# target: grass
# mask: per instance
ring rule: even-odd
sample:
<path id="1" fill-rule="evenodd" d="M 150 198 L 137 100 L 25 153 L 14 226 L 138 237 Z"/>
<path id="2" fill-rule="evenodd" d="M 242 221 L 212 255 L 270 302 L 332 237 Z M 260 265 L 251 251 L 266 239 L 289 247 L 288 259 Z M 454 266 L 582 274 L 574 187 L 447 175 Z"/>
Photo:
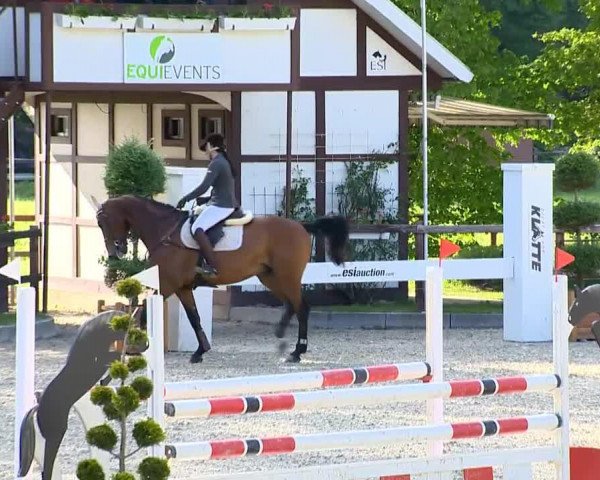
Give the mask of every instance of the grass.
<path id="1" fill-rule="evenodd" d="M 339 305 L 333 306 L 315 307 L 315 311 L 321 310 L 328 311 L 360 313 L 371 312 L 376 313 L 417 312 L 415 301 L 410 300 L 405 302 L 400 301 L 380 302 L 370 305 Z M 480 301 L 464 301 L 460 302 L 444 300 L 444 313 L 502 313 L 502 303 L 498 302 Z"/>

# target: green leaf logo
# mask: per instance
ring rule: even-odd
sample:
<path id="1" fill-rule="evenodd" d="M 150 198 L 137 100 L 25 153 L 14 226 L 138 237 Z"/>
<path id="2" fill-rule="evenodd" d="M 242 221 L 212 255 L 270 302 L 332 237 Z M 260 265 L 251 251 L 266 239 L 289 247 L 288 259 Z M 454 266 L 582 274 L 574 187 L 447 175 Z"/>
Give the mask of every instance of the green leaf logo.
<path id="1" fill-rule="evenodd" d="M 167 63 L 172 60 L 175 54 L 175 47 L 173 41 L 168 37 L 164 35 L 160 35 L 153 38 L 150 44 L 149 51 L 151 57 L 154 62 L 163 64 Z"/>

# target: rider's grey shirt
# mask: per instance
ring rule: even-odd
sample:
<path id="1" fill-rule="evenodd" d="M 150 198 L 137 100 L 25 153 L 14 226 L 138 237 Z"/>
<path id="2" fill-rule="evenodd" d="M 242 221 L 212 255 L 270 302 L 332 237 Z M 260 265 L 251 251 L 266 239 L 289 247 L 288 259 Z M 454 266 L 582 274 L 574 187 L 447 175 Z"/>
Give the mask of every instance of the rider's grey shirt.
<path id="1" fill-rule="evenodd" d="M 210 163 L 205 177 L 200 185 L 185 197 L 190 200 L 204 194 L 212 185 L 211 197 L 208 204 L 220 207 L 231 208 L 237 208 L 238 206 L 235 197 L 235 187 L 234 178 L 228 161 L 220 152 Z"/>

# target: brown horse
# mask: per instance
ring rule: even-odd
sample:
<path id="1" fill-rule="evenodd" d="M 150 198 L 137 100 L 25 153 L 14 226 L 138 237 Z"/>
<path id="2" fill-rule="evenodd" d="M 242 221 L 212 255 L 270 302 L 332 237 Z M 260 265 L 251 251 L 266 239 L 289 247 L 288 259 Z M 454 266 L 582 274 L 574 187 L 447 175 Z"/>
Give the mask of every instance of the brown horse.
<path id="1" fill-rule="evenodd" d="M 198 276 L 196 269 L 199 252 L 184 245 L 180 233 L 190 213 L 151 199 L 129 195 L 109 199 L 97 209 L 97 222 L 103 233 L 106 247 L 109 257 L 119 257 L 127 254 L 127 240 L 129 232 L 133 232 L 147 247 L 150 264 L 159 266 L 161 294 L 166 298 L 176 293 L 183 306 L 200 345 L 190 358 L 191 363 L 201 362 L 203 354 L 210 350 L 211 346 L 201 326 L 200 319 L 191 290 L 199 285 L 213 286 L 233 284 L 255 276 L 284 304 L 285 310 L 276 329 L 276 336 L 282 339 L 293 315 L 297 315 L 299 325 L 297 345 L 288 357 L 287 361 L 299 362 L 301 354 L 306 353 L 309 307 L 302 293 L 301 279 L 306 266 L 310 259 L 312 243 L 309 233 L 325 236 L 328 241 L 329 255 L 336 265 L 343 263 L 348 239 L 348 225 L 345 218 L 337 216 L 323 217 L 309 223 L 301 223 L 278 216 L 257 217 L 243 227 L 243 240 L 240 248 L 230 251 L 214 251 L 218 276 L 205 279 Z M 221 228 L 221 224 L 212 228 Z"/>

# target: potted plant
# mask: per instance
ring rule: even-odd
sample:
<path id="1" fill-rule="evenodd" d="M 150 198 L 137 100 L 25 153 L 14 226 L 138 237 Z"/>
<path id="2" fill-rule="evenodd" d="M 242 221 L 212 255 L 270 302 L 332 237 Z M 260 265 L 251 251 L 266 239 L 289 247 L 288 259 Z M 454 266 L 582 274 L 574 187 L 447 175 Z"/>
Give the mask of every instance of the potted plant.
<path id="1" fill-rule="evenodd" d="M 147 144 L 140 142 L 136 137 L 127 137 L 119 144 L 111 148 L 107 161 L 103 179 L 105 187 L 109 197 L 132 194 L 150 198 L 165 191 L 166 183 L 166 172 L 163 159 Z M 149 263 L 144 259 L 139 258 L 138 240 L 133 234 L 130 238 L 132 245 L 131 254 L 123 258 L 110 260 L 104 256 L 99 261 L 106 267 L 105 278 L 106 285 L 111 287 L 118 281 L 140 272 L 148 267 Z"/>
<path id="2" fill-rule="evenodd" d="M 131 29 L 135 28 L 136 18 L 133 8 L 121 11 L 115 10 L 112 4 L 79 4 L 71 3 L 66 6 L 63 13 L 59 13 L 55 15 L 56 22 L 57 26 L 64 28 L 91 29 Z"/>
<path id="3" fill-rule="evenodd" d="M 132 473 L 128 472 L 127 461 L 137 452 L 143 449 L 161 444 L 165 439 L 165 432 L 158 423 L 151 418 L 140 419 L 134 424 L 131 436 L 135 443 L 136 448 L 132 448 L 131 442 L 128 437 L 128 421 L 144 402 L 152 396 L 154 386 L 149 378 L 138 373 L 148 367 L 144 356 L 127 356 L 125 352 L 128 345 L 144 348 L 148 346 L 148 338 L 145 332 L 135 327 L 131 312 L 112 317 L 110 324 L 114 330 L 126 332 L 119 360 L 114 361 L 109 368 L 109 376 L 117 383 L 116 387 L 97 385 L 90 392 L 90 401 L 101 408 L 108 421 L 103 424 L 90 428 L 86 433 L 86 439 L 89 444 L 107 452 L 118 461 L 118 472 L 110 477 L 115 480 L 131 480 L 135 478 Z M 171 472 L 166 459 L 148 456 L 137 465 L 137 472 L 141 478 L 148 480 L 167 480 Z M 87 459 L 78 463 L 76 474 L 79 480 L 98 480 L 108 478 L 107 474 L 96 459 Z M 139 280 L 127 279 L 117 283 L 117 294 L 131 299 L 138 296 L 143 291 Z M 116 424 L 118 434 L 109 422 Z"/>
<path id="4" fill-rule="evenodd" d="M 292 9 L 286 6 L 265 3 L 258 8 L 245 7 L 233 9 L 226 14 L 220 17 L 219 21 L 220 29 L 227 30 L 293 30 L 296 22 Z"/>
<path id="5" fill-rule="evenodd" d="M 137 29 L 143 30 L 167 32 L 172 31 L 185 31 L 204 32 L 208 33 L 212 31 L 218 16 L 215 11 L 196 6 L 193 11 L 174 12 L 169 10 L 154 10 L 151 14 L 139 16 L 137 20 Z"/>

